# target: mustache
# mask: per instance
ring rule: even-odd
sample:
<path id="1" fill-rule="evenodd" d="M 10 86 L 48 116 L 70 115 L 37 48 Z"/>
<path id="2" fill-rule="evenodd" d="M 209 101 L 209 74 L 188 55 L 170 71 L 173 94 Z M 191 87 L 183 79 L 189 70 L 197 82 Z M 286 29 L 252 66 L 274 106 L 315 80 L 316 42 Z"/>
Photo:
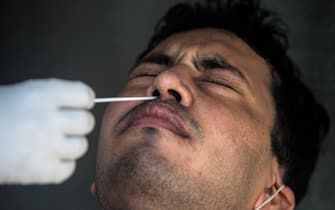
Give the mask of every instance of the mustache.
<path id="1" fill-rule="evenodd" d="M 188 110 L 176 101 L 172 99 L 168 100 L 164 100 L 164 101 L 159 98 L 151 101 L 146 101 L 140 104 L 139 104 L 126 113 L 125 115 L 121 117 L 117 124 L 117 130 L 120 131 L 120 125 L 125 122 L 134 115 L 138 112 L 140 112 L 146 108 L 146 106 L 151 105 L 157 105 L 166 106 L 168 107 L 180 116 L 186 124 L 190 129 L 192 133 L 193 134 L 198 137 L 202 137 L 202 130 L 197 120 L 190 114 Z"/>

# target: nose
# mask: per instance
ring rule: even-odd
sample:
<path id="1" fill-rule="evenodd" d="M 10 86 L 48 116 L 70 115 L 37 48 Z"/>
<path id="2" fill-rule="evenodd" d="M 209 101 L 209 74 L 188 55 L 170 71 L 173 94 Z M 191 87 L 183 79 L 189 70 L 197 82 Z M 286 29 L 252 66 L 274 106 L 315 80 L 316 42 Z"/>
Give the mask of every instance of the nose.
<path id="1" fill-rule="evenodd" d="M 157 75 L 153 81 L 152 85 L 148 87 L 146 95 L 151 96 L 156 96 L 163 100 L 174 100 L 186 107 L 192 106 L 193 98 L 192 93 L 190 88 L 191 84 L 191 78 L 187 71 L 188 66 L 183 66 L 179 65 L 181 66 L 176 66 L 164 71 Z"/>

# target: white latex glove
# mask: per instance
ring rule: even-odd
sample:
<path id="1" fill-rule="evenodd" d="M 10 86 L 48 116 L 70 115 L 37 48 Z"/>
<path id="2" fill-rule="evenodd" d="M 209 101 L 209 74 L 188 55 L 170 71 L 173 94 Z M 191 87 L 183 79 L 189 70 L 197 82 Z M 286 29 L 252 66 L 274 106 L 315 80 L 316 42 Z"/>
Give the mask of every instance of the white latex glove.
<path id="1" fill-rule="evenodd" d="M 88 147 L 87 139 L 83 136 L 87 134 L 94 128 L 94 118 L 92 114 L 86 110 L 93 107 L 95 95 L 92 89 L 81 82 L 68 81 L 56 79 L 40 79 L 38 80 L 31 80 L 12 85 L 0 86 L 0 183 L 13 184 L 40 184 L 61 183 L 71 176 L 75 169 L 75 160 L 82 156 L 86 151 Z"/>

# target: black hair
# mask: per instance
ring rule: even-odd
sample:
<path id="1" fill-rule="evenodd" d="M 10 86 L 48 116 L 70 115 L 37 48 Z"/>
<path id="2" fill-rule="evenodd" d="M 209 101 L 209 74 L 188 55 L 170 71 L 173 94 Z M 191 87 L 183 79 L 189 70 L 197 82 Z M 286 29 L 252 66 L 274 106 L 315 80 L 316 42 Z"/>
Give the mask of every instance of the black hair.
<path id="1" fill-rule="evenodd" d="M 309 89 L 304 85 L 300 78 L 299 70 L 287 53 L 289 47 L 289 43 L 286 31 L 286 27 L 276 14 L 268 10 L 261 7 L 259 0 L 211 0 L 206 1 L 194 3 L 180 3 L 170 9 L 165 16 L 160 19 L 155 28 L 154 34 L 151 39 L 146 50 L 137 58 L 139 59 L 145 55 L 162 41 L 172 35 L 178 33 L 203 28 L 214 28 L 223 29 L 231 32 L 243 40 L 257 53 L 266 60 L 271 68 L 272 78 L 272 85 L 271 89 L 275 106 L 276 113 L 274 125 L 271 134 L 272 152 L 277 158 L 280 165 L 285 171 L 283 178 L 284 183 L 292 189 L 295 195 L 297 205 L 307 192 L 309 181 L 316 164 L 320 151 L 323 140 L 328 132 L 330 123 L 328 115 L 326 111 L 316 100 Z"/>

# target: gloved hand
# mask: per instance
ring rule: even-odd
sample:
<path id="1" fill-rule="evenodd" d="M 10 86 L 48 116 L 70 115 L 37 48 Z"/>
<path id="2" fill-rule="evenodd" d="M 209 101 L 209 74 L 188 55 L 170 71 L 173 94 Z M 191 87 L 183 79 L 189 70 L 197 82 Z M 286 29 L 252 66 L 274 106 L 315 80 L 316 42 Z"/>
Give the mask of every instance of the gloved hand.
<path id="1" fill-rule="evenodd" d="M 0 86 L 0 183 L 15 184 L 38 184 L 61 183 L 71 176 L 75 169 L 75 160 L 82 156 L 86 151 L 88 147 L 87 139 L 83 136 L 87 134 L 94 128 L 94 118 L 92 114 L 86 110 L 93 107 L 95 95 L 92 89 L 81 82 L 68 81 L 56 79 L 40 79 L 38 80 L 31 80 L 12 85 Z"/>

